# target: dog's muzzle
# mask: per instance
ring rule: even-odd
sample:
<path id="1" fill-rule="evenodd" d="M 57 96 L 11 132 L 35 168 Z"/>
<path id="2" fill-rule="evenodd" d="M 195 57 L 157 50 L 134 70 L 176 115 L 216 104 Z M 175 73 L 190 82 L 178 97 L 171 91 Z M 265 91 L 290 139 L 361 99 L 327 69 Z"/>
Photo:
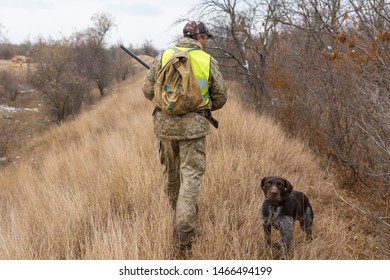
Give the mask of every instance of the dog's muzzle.
<path id="1" fill-rule="evenodd" d="M 281 196 L 279 191 L 276 186 L 272 186 L 268 191 L 266 197 L 267 200 L 274 202 L 280 202 L 282 200 L 282 196 Z"/>

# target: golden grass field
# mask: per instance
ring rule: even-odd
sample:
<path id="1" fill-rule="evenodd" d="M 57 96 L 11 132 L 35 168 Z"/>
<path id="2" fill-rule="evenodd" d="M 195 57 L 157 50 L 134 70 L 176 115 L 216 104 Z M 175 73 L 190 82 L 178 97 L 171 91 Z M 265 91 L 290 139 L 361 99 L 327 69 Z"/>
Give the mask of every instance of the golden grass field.
<path id="1" fill-rule="evenodd" d="M 174 214 L 169 206 L 163 190 L 162 168 L 159 163 L 152 123 L 152 104 L 144 98 L 141 90 L 145 71 L 142 71 L 116 88 L 114 93 L 90 110 L 79 115 L 76 119 L 50 129 L 26 146 L 29 157 L 15 165 L 0 169 L 0 259 L 94 259 L 121 259 L 168 260 L 180 258 L 177 252 L 172 225 Z M 220 128 L 211 132 L 207 139 L 207 170 L 201 193 L 198 225 L 199 237 L 194 245 L 192 253 L 187 258 L 197 260 L 246 260 L 279 258 L 277 250 L 265 246 L 258 212 L 263 198 L 259 185 L 263 175 L 279 175 L 288 179 L 296 189 L 303 191 L 309 196 L 314 210 L 313 241 L 306 243 L 297 223 L 294 232 L 294 251 L 291 257 L 297 260 L 386 259 L 390 257 L 388 236 L 378 234 L 365 216 L 343 202 L 335 193 L 331 175 L 320 168 L 319 161 L 302 141 L 288 137 L 281 127 L 270 119 L 247 110 L 238 102 L 240 91 L 234 84 L 229 84 L 230 99 L 224 108 L 213 115 L 220 121 Z M 272 237 L 275 242 L 280 235 L 274 232 Z M 347 196 L 348 192 L 338 191 L 342 195 Z"/>

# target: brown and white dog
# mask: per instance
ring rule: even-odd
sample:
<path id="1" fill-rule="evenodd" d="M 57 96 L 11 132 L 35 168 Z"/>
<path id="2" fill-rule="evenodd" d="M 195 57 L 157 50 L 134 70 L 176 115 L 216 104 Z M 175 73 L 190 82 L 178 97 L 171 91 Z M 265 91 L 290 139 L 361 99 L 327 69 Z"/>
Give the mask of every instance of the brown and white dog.
<path id="1" fill-rule="evenodd" d="M 306 233 L 306 240 L 310 240 L 312 237 L 313 210 L 308 198 L 303 192 L 293 190 L 293 186 L 284 178 L 276 176 L 271 176 L 267 177 L 264 177 L 261 182 L 261 187 L 265 195 L 265 199 L 260 210 L 260 215 L 263 226 L 265 239 L 268 245 L 271 245 L 271 229 L 272 227 L 280 231 L 283 246 L 281 258 L 286 259 L 290 251 L 292 241 L 294 221 L 299 220 L 301 229 Z"/>

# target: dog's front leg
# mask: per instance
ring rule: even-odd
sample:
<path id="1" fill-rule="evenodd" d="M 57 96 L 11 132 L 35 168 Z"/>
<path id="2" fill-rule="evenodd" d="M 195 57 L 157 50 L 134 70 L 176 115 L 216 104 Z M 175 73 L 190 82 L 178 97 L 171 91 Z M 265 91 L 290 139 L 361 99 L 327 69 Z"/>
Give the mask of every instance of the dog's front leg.
<path id="1" fill-rule="evenodd" d="M 280 217 L 279 228 L 281 235 L 283 245 L 281 258 L 283 259 L 287 259 L 291 249 L 292 238 L 293 230 L 293 222 L 294 224 L 293 218 L 288 216 L 283 216 L 285 217 L 281 218 Z"/>
<path id="2" fill-rule="evenodd" d="M 269 245 L 270 247 L 271 243 L 271 225 L 269 224 L 264 223 L 263 225 L 264 235 L 265 240 L 268 246 Z"/>

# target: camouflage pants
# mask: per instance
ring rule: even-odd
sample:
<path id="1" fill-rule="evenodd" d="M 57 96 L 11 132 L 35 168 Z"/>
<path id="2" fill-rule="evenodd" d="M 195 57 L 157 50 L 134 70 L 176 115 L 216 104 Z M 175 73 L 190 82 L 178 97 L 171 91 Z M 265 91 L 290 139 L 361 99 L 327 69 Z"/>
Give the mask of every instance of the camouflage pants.
<path id="1" fill-rule="evenodd" d="M 206 137 L 186 140 L 177 140 L 159 139 L 159 146 L 160 160 L 164 167 L 163 170 L 165 181 L 165 191 L 169 198 L 171 206 L 176 210 L 175 217 L 175 230 L 178 235 L 179 240 L 184 243 L 187 242 L 196 231 L 196 223 L 198 211 L 198 203 L 200 190 L 206 167 Z"/>

